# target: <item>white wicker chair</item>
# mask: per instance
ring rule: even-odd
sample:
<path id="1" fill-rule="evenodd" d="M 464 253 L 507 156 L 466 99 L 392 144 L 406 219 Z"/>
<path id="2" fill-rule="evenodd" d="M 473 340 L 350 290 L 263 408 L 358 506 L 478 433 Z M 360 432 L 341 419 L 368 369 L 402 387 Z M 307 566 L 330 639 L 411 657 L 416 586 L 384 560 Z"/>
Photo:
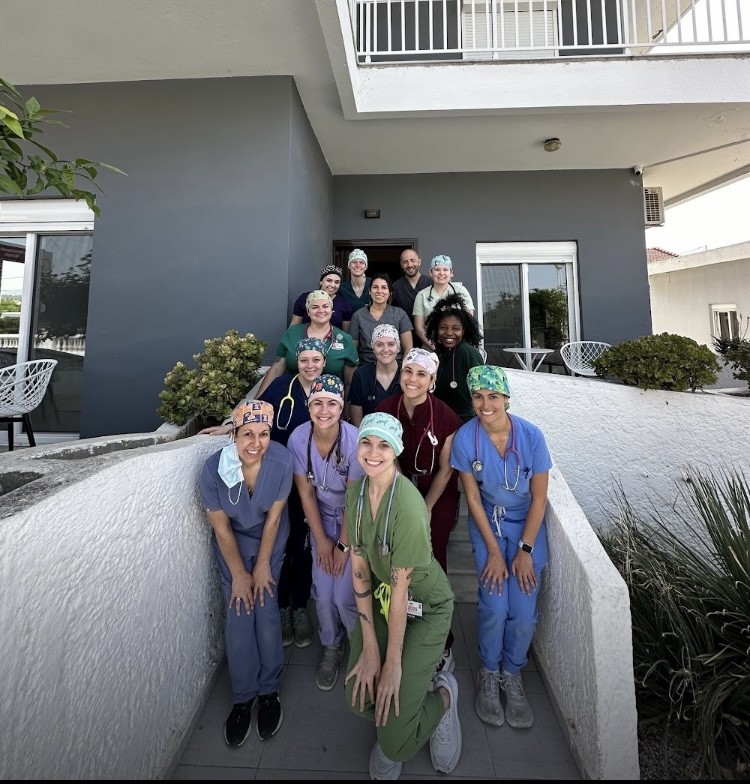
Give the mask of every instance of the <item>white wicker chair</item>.
<path id="1" fill-rule="evenodd" d="M 14 449 L 13 433 L 13 422 L 22 422 L 31 447 L 36 445 L 29 414 L 41 403 L 58 360 L 44 359 L 15 364 L 0 369 L 0 422 L 6 422 L 8 431 L 8 448 L 10 452 Z"/>
<path id="2" fill-rule="evenodd" d="M 605 342 L 593 341 L 578 341 L 566 343 L 560 348 L 560 355 L 565 365 L 574 376 L 577 375 L 595 377 L 596 375 L 591 363 L 599 357 L 611 344 Z"/>

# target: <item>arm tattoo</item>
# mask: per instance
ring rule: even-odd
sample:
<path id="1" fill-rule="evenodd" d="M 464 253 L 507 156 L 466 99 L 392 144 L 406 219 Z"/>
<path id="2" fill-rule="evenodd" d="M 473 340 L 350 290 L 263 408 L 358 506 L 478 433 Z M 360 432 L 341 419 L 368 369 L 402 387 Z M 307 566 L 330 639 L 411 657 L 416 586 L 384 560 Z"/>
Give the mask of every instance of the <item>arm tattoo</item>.
<path id="1" fill-rule="evenodd" d="M 352 549 L 354 553 L 355 554 L 360 557 L 365 557 L 365 552 L 364 548 L 360 545 L 354 545 L 353 544 Z"/>
<path id="2" fill-rule="evenodd" d="M 392 589 L 396 587 L 398 583 L 398 570 L 394 568 L 392 569 L 391 570 L 391 583 Z"/>
<path id="3" fill-rule="evenodd" d="M 370 579 L 365 577 L 365 576 L 360 570 L 356 570 L 354 574 L 354 577 L 360 581 L 366 584 L 372 583 Z"/>
<path id="4" fill-rule="evenodd" d="M 358 615 L 360 619 L 363 623 L 370 623 L 369 617 L 368 617 L 367 613 L 361 612 L 358 611 Z"/>
<path id="5" fill-rule="evenodd" d="M 361 592 L 355 590 L 354 592 L 356 597 L 362 598 L 366 598 L 372 594 L 372 590 L 371 588 Z"/>

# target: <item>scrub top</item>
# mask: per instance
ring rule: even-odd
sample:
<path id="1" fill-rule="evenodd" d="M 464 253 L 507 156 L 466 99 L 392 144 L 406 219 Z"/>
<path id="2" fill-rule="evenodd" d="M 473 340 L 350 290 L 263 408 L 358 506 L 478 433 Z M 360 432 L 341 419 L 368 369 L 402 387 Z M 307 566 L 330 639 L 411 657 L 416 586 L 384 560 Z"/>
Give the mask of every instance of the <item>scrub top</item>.
<path id="1" fill-rule="evenodd" d="M 460 295 L 463 301 L 465 307 L 469 310 L 474 310 L 474 305 L 471 296 L 466 288 L 460 282 L 450 282 L 441 296 L 436 293 L 432 284 L 416 294 L 412 314 L 422 316 L 426 319 L 432 312 L 438 301 L 450 295 L 455 293 Z"/>
<path id="2" fill-rule="evenodd" d="M 343 322 L 351 321 L 352 313 L 351 307 L 347 299 L 338 292 L 333 299 L 333 308 L 331 320 L 331 324 L 335 327 L 343 328 Z M 302 317 L 304 324 L 310 323 L 310 319 L 306 307 L 306 298 L 310 292 L 303 292 L 296 300 L 293 307 L 293 315 Z"/>
<path id="3" fill-rule="evenodd" d="M 267 451 L 263 456 L 255 487 L 252 494 L 244 481 L 228 489 L 218 474 L 218 468 L 221 450 L 210 456 L 203 466 L 200 479 L 200 487 L 203 504 L 207 511 L 224 511 L 230 519 L 232 529 L 241 555 L 245 558 L 257 556 L 259 550 L 267 514 L 273 504 L 278 501 L 287 499 L 291 490 L 293 478 L 293 459 L 288 449 L 271 440 Z M 282 512 L 273 552 L 277 554 L 285 549 L 289 528 L 288 514 L 286 504 Z M 215 534 L 212 530 L 212 539 L 215 551 L 220 554 Z"/>
<path id="4" fill-rule="evenodd" d="M 501 457 L 485 430 L 476 418 L 462 425 L 454 439 L 451 452 L 451 466 L 460 472 L 472 473 L 479 484 L 483 506 L 488 518 L 492 522 L 495 507 L 499 508 L 502 521 L 524 525 L 531 502 L 530 480 L 533 475 L 549 471 L 553 464 L 543 434 L 537 426 L 513 414 L 511 418 L 512 430 L 506 449 L 505 460 Z M 482 464 L 482 471 L 475 470 L 471 464 L 478 459 Z M 510 451 L 514 447 L 520 459 Z"/>
<path id="5" fill-rule="evenodd" d="M 393 282 L 393 291 L 392 304 L 403 309 L 412 321 L 412 316 L 415 298 L 418 292 L 429 287 L 432 283 L 431 278 L 424 274 L 420 273 L 416 287 L 412 286 L 409 280 L 406 276 L 399 278 Z"/>
<path id="6" fill-rule="evenodd" d="M 365 276 L 365 284 L 361 297 L 356 294 L 349 279 L 343 281 L 339 291 L 348 302 L 351 308 L 352 313 L 356 312 L 359 308 L 368 306 L 371 303 L 370 290 L 372 279 Z"/>
<path id="7" fill-rule="evenodd" d="M 341 329 L 333 327 L 329 337 L 324 342 L 327 348 L 326 362 L 322 373 L 335 375 L 343 380 L 344 365 L 355 367 L 359 361 L 357 351 L 349 334 Z M 290 327 L 285 331 L 276 349 L 276 358 L 286 358 L 286 372 L 295 375 L 298 369 L 297 363 L 296 348 L 299 341 L 307 336 L 307 324 L 298 324 Z"/>
<path id="8" fill-rule="evenodd" d="M 379 320 L 374 317 L 370 311 L 369 307 L 359 308 L 352 317 L 349 332 L 353 340 L 359 340 L 359 356 L 362 363 L 373 363 L 377 361 L 372 348 L 372 331 L 379 325 L 388 324 L 394 327 L 400 335 L 406 332 L 411 332 L 413 328 L 411 321 L 407 313 L 400 308 L 388 304 Z M 401 352 L 398 353 L 397 360 L 401 360 Z"/>
<path id="9" fill-rule="evenodd" d="M 335 517 L 343 512 L 347 482 L 362 478 L 364 472 L 357 458 L 357 450 L 358 428 L 346 422 L 340 422 L 341 432 L 338 454 L 335 447 L 328 461 L 321 455 L 313 440 L 310 444 L 310 433 L 313 426 L 310 421 L 297 428 L 289 439 L 289 448 L 294 458 L 294 475 L 308 476 L 308 442 L 310 446 L 310 464 L 314 479 L 315 490 L 321 514 L 328 517 Z"/>
<path id="10" fill-rule="evenodd" d="M 389 387 L 385 389 L 377 379 L 377 363 L 367 363 L 359 366 L 355 371 L 349 391 L 348 400 L 350 404 L 360 406 L 363 410 L 363 416 L 374 412 L 379 404 L 385 399 L 401 392 L 399 380 L 401 373 L 397 370 Z"/>
<path id="11" fill-rule="evenodd" d="M 403 442 L 404 448 L 398 459 L 401 469 L 406 477 L 412 480 L 423 495 L 429 490 L 433 477 L 439 470 L 440 453 L 447 439 L 461 427 L 461 420 L 448 406 L 429 393 L 428 399 L 416 407 L 411 419 L 403 403 L 402 395 L 395 395 L 381 402 L 375 410 L 393 415 L 401 422 L 403 429 Z M 458 477 L 454 471 L 451 476 L 441 498 L 458 503 Z M 429 428 L 439 442 L 434 447 L 426 434 Z M 430 404 L 432 404 L 432 424 L 430 424 Z"/>
<path id="12" fill-rule="evenodd" d="M 346 489 L 346 520 L 350 543 L 355 547 L 361 547 L 363 556 L 368 562 L 373 575 L 380 582 L 390 586 L 392 568 L 413 568 L 409 589 L 410 598 L 422 604 L 423 618 L 429 618 L 432 609 L 453 600 L 453 593 L 448 578 L 432 554 L 429 516 L 423 499 L 418 490 L 403 475 L 398 474 L 389 511 L 390 489 L 386 491 L 379 505 L 375 520 L 373 520 L 368 496 L 366 476 Z M 377 612 L 379 603 L 373 598 L 373 606 Z M 356 514 L 359 506 L 361 514 Z M 382 548 L 385 543 L 387 552 Z"/>
<path id="13" fill-rule="evenodd" d="M 271 431 L 271 439 L 285 447 L 294 429 L 310 419 L 307 404 L 307 396 L 298 379 L 293 375 L 287 373 L 273 381 L 265 391 L 258 398 L 274 406 L 274 419 Z M 292 401 L 287 397 L 291 395 Z"/>
<path id="14" fill-rule="evenodd" d="M 446 349 L 438 346 L 439 365 L 436 377 L 435 396 L 448 405 L 465 422 L 474 417 L 475 413 L 473 408 L 471 396 L 466 380 L 467 374 L 470 368 L 484 364 L 484 360 L 477 349 L 464 341 L 454 348 Z M 458 384 L 454 389 L 449 385 L 454 381 Z"/>

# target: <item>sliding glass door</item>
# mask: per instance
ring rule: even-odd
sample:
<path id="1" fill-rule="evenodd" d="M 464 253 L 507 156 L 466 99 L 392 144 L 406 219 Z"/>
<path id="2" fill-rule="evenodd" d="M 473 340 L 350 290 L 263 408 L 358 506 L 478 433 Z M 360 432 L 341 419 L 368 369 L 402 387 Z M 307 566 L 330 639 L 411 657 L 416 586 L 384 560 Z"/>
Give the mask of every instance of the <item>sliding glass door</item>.
<path id="1" fill-rule="evenodd" d="M 86 342 L 89 284 L 91 269 L 93 216 L 84 205 L 61 201 L 6 202 L 0 203 L 0 365 L 49 358 L 58 361 L 42 403 L 30 415 L 38 442 L 59 440 L 60 433 L 76 437 L 80 428 L 82 379 Z"/>
<path id="2" fill-rule="evenodd" d="M 578 338 L 579 326 L 575 243 L 479 243 L 477 247 L 479 313 L 483 328 L 487 362 L 503 366 L 517 367 L 513 354 L 503 351 L 506 347 L 547 348 L 554 350 L 544 362 L 551 365 L 560 364 L 558 349 L 564 343 Z"/>

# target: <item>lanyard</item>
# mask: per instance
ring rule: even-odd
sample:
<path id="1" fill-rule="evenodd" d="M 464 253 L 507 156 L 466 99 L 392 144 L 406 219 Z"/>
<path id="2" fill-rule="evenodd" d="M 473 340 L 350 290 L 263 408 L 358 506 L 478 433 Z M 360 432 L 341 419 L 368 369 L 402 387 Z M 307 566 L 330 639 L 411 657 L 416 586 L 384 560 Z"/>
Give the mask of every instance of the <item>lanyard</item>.
<path id="1" fill-rule="evenodd" d="M 327 475 L 331 456 L 336 449 L 336 467 L 340 466 L 343 461 L 340 448 L 341 434 L 341 425 L 339 421 L 338 431 L 336 439 L 332 445 L 325 459 L 325 468 L 322 483 L 318 485 L 315 481 L 315 477 L 312 465 L 312 458 L 311 454 L 312 446 L 314 425 L 311 423 L 310 432 L 307 447 L 307 476 L 308 480 L 311 484 L 315 484 L 319 491 L 328 491 L 332 485 L 333 477 L 326 487 Z"/>
<path id="2" fill-rule="evenodd" d="M 329 351 L 332 343 L 333 329 L 333 324 L 329 321 L 328 331 L 323 338 L 319 338 L 324 344 L 328 342 L 327 349 Z M 308 325 L 305 330 L 305 336 L 310 338 L 309 329 L 310 325 Z"/>
<path id="3" fill-rule="evenodd" d="M 435 465 L 435 456 L 438 439 L 433 433 L 434 425 L 434 414 L 432 396 L 428 392 L 427 399 L 429 410 L 429 417 L 428 424 L 421 435 L 414 454 L 413 465 L 413 476 L 425 476 L 433 474 Z M 429 469 L 418 469 L 418 459 L 425 437 L 427 437 L 431 445 L 431 464 Z M 401 408 L 403 401 L 403 392 L 399 399 L 396 418 L 401 419 Z"/>
<path id="4" fill-rule="evenodd" d="M 388 503 L 386 511 L 385 523 L 383 537 L 379 549 L 380 556 L 384 557 L 388 555 L 390 551 L 387 535 L 394 493 L 399 474 L 394 465 L 394 477 L 391 486 Z M 357 543 L 357 547 L 362 548 L 361 531 L 361 523 L 363 511 L 364 499 L 364 492 L 370 478 L 365 476 L 361 485 L 357 503 L 355 523 L 355 539 Z"/>

